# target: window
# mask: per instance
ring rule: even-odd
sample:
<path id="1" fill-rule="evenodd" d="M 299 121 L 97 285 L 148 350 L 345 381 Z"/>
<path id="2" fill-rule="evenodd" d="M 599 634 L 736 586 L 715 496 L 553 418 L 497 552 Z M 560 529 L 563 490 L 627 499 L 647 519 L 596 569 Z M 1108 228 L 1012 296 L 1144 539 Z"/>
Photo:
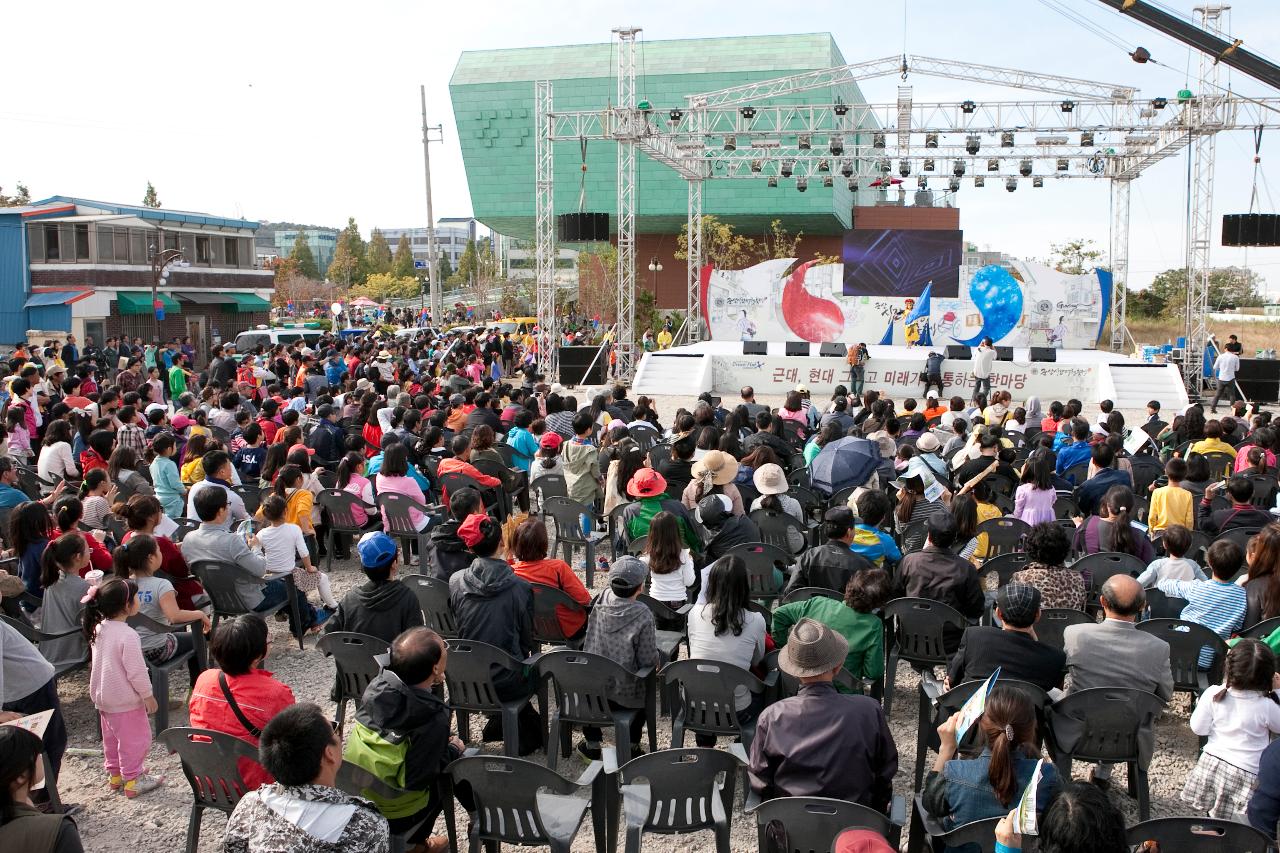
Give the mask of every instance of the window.
<path id="1" fill-rule="evenodd" d="M 54 224 L 44 226 L 45 249 L 44 258 L 45 261 L 57 261 L 61 259 L 60 254 L 60 241 L 59 226 Z"/>
<path id="2" fill-rule="evenodd" d="M 196 252 L 196 263 L 207 265 L 211 263 L 211 254 L 210 237 L 197 236 L 195 240 Z"/>
<path id="3" fill-rule="evenodd" d="M 224 238 L 224 259 L 227 266 L 235 267 L 239 267 L 239 248 L 237 238 Z"/>
<path id="4" fill-rule="evenodd" d="M 87 224 L 74 224 L 75 258 L 78 261 L 90 261 L 89 236 L 89 228 Z"/>
<path id="5" fill-rule="evenodd" d="M 127 229 L 121 228 L 116 228 L 112 230 L 114 260 L 116 263 L 127 264 L 129 261 L 129 234 Z"/>
<path id="6" fill-rule="evenodd" d="M 164 232 L 163 248 L 167 250 L 177 250 L 180 248 L 179 243 L 179 235 L 175 232 Z"/>

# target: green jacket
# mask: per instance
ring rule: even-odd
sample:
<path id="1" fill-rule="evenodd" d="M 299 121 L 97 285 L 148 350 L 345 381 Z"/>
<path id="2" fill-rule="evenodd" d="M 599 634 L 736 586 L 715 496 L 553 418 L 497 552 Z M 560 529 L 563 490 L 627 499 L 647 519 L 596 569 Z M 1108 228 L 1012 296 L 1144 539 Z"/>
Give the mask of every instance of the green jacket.
<path id="1" fill-rule="evenodd" d="M 883 632 L 881 620 L 875 614 L 858 612 L 839 601 L 824 597 L 814 597 L 809 599 L 779 606 L 773 613 L 771 633 L 777 648 L 785 647 L 792 627 L 803 618 L 809 617 L 827 626 L 848 640 L 849 648 L 844 667 L 856 678 L 876 680 L 884 673 Z"/>

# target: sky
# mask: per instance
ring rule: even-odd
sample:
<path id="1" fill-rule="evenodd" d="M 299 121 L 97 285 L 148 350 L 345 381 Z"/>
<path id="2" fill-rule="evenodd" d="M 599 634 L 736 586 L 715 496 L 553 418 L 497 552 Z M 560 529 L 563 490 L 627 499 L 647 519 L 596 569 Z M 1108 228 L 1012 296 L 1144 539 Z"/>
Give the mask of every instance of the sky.
<path id="1" fill-rule="evenodd" d="M 1174 97 L 1198 62 L 1188 49 L 1093 0 L 1056 0 L 1130 46 L 1146 46 L 1156 63 L 1137 65 L 1119 48 L 1047 7 L 1048 0 L 811 0 L 797 8 L 774 0 L 610 2 L 606 0 L 491 0 L 478 4 L 389 0 L 182 3 L 129 0 L 111 4 L 66 0 L 59 3 L 4 3 L 0 8 L 9 72 L 0 106 L 0 184 L 7 194 L 21 180 L 36 198 L 57 194 L 138 203 L 149 180 L 165 206 L 230 216 L 341 226 L 353 215 L 363 229 L 425 225 L 419 84 L 426 84 L 429 120 L 444 125 L 444 144 L 431 147 L 436 217 L 470 215 L 471 208 L 447 87 L 461 50 L 607 41 L 617 24 L 642 26 L 646 40 L 830 31 L 849 63 L 903 52 L 1138 86 L 1143 97 Z M 1047 181 L 1044 189 L 965 188 L 958 198 L 966 241 L 1024 258 L 1046 258 L 1051 244 L 1084 237 L 1109 246 L 1109 195 L 1106 181 Z M 1130 286 L 1145 286 L 1156 273 L 1185 263 L 1186 158 L 1177 156 L 1150 169 L 1132 186 Z M 1252 132 L 1219 134 L 1214 203 L 1213 265 L 1248 264 L 1259 272 L 1280 299 L 1280 249 L 1229 250 L 1220 246 L 1220 214 L 1248 211 L 1254 179 Z M 1256 53 L 1280 57 L 1280 4 L 1270 0 L 1236 0 L 1229 29 Z M 1050 97 L 927 77 L 914 77 L 916 101 Z M 1272 198 L 1280 195 L 1280 133 L 1280 127 L 1263 134 L 1259 211 L 1278 212 Z M 1280 96 L 1242 74 L 1223 69 L 1234 90 L 1250 96 Z M 897 77 L 864 84 L 868 102 L 896 99 Z"/>

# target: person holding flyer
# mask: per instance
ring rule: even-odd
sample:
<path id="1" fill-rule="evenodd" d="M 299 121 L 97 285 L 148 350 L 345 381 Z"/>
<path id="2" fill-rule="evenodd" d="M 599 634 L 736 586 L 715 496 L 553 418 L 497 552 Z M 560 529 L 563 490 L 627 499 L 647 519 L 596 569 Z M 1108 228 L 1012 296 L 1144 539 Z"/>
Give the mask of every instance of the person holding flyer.
<path id="1" fill-rule="evenodd" d="M 1039 756 L 1034 705 L 1027 695 L 1015 687 L 995 684 L 996 672 L 962 710 L 952 716 L 937 729 L 941 742 L 938 755 L 925 781 L 922 800 L 925 810 L 947 829 L 969 822 L 1004 815 L 1017 804 L 1036 770 Z M 984 733 L 987 746 L 980 755 L 971 759 L 957 758 L 958 746 L 974 718 Z M 1058 785 L 1058 774 L 1050 764 L 1044 768 L 1041 785 L 1050 790 Z"/>

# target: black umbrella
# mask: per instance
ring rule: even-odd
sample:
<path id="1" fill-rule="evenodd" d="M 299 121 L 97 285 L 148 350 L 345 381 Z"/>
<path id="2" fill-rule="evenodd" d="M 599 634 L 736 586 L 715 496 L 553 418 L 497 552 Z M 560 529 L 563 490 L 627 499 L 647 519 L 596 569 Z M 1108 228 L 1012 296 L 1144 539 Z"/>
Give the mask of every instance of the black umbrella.
<path id="1" fill-rule="evenodd" d="M 810 480 L 812 487 L 828 495 L 849 487 L 864 485 L 879 468 L 881 457 L 877 442 L 855 437 L 844 437 L 823 447 L 810 465 Z"/>

